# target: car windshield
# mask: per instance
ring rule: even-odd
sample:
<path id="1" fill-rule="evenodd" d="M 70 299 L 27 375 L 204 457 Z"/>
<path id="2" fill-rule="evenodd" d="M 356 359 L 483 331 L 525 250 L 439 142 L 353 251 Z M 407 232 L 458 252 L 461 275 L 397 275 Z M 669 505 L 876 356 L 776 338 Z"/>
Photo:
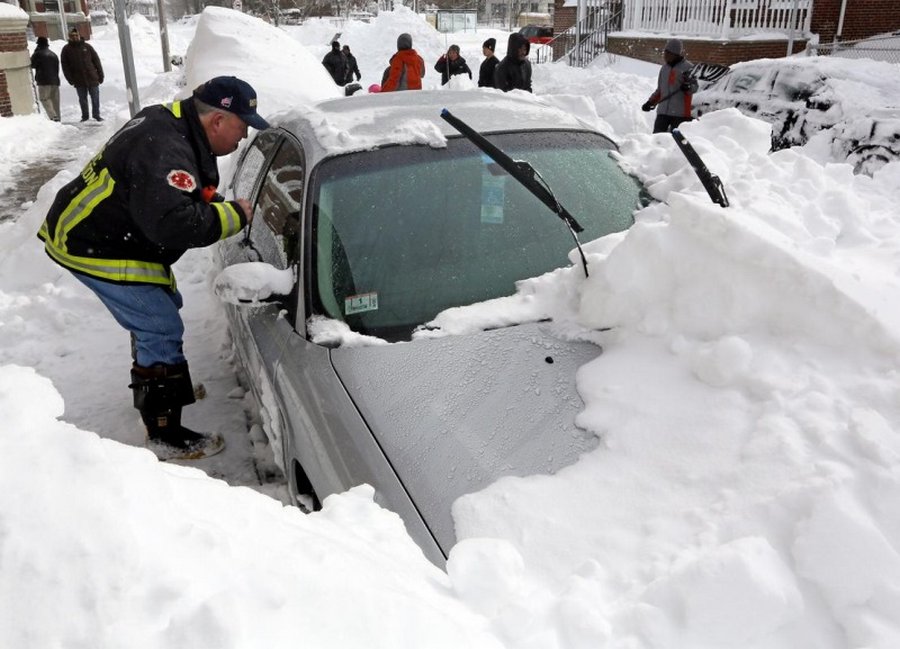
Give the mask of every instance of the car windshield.
<path id="1" fill-rule="evenodd" d="M 413 330 L 445 309 L 513 294 L 516 282 L 568 264 L 567 254 L 575 245 L 563 221 L 465 138 L 451 138 L 443 150 L 422 146 L 397 146 L 327 159 L 316 171 L 312 189 L 314 203 L 312 264 L 318 312 L 348 324 L 354 331 L 391 340 L 408 340 Z M 489 138 L 514 159 L 529 161 L 547 182 L 559 201 L 585 227 L 580 240 L 588 241 L 629 227 L 643 196 L 640 185 L 617 165 L 610 155 L 614 143 L 594 133 L 553 131 L 493 135 Z"/>

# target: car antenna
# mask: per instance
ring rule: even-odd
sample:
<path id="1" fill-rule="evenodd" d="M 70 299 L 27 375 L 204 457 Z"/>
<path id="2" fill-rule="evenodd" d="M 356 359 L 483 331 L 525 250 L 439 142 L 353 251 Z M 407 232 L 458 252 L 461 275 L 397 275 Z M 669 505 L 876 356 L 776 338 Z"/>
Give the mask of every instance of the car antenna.
<path id="1" fill-rule="evenodd" d="M 710 172 L 706 165 L 695 150 L 692 145 L 688 142 L 679 129 L 673 128 L 671 133 L 676 143 L 696 173 L 711 199 L 715 203 L 724 208 L 729 206 L 729 202 L 722 183 L 718 176 Z"/>
<path id="2" fill-rule="evenodd" d="M 514 160 L 467 124 L 452 114 L 445 107 L 441 112 L 441 117 L 465 136 L 483 152 L 520 183 L 564 221 L 574 240 L 582 262 L 585 276 L 589 276 L 586 258 L 577 235 L 583 228 L 577 221 L 558 201 L 549 186 L 536 169 L 528 162 Z"/>

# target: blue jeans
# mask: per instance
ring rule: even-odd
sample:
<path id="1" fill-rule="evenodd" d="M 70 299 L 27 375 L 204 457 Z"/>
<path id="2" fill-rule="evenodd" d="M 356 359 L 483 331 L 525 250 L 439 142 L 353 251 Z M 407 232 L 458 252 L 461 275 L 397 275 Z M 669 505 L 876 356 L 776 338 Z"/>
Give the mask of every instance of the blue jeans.
<path id="1" fill-rule="evenodd" d="M 172 365 L 185 362 L 183 347 L 184 326 L 178 310 L 184 305 L 180 293 L 163 286 L 139 284 L 118 284 L 101 280 L 79 273 L 72 273 L 75 277 L 95 293 L 120 325 L 131 333 L 132 337 L 134 361 L 140 366 L 149 368 L 158 363 Z"/>
<path id="2" fill-rule="evenodd" d="M 92 115 L 94 119 L 100 119 L 99 96 L 99 86 L 86 87 L 76 86 L 76 90 L 78 97 L 81 110 L 81 115 L 82 121 L 87 120 L 89 116 L 88 109 L 88 94 L 90 95 Z"/>

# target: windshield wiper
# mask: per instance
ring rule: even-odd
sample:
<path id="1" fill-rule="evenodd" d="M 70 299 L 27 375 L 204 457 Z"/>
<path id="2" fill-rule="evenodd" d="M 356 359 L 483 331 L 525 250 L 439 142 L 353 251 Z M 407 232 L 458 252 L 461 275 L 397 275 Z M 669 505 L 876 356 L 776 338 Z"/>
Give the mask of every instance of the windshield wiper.
<path id="1" fill-rule="evenodd" d="M 580 256 L 586 278 L 588 275 L 587 261 L 576 233 L 582 232 L 583 228 L 571 214 L 561 206 L 549 186 L 536 169 L 528 162 L 514 160 L 464 122 L 444 108 L 441 113 L 441 117 L 469 139 L 477 147 L 519 182 L 552 211 L 558 215 L 566 225 L 572 236 Z"/>

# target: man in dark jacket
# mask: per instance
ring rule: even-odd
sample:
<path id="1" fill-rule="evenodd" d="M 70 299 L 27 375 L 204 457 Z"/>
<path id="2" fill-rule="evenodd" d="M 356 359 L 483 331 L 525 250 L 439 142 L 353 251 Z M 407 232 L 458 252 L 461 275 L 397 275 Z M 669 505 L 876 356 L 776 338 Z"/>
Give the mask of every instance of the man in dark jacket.
<path id="1" fill-rule="evenodd" d="M 347 64 L 346 71 L 345 84 L 353 83 L 354 74 L 357 82 L 361 79 L 361 75 L 356 58 L 351 52 L 349 46 L 345 44 L 342 48 L 342 53 L 344 54 Z"/>
<path id="2" fill-rule="evenodd" d="M 322 64 L 326 68 L 336 84 L 343 86 L 347 83 L 347 59 L 341 51 L 339 41 L 334 40 L 331 44 L 331 51 L 327 53 L 323 59 Z"/>
<path id="3" fill-rule="evenodd" d="M 530 44 L 526 37 L 518 33 L 513 33 L 509 35 L 507 54 L 495 69 L 495 87 L 506 92 L 513 89 L 519 89 L 532 92 L 531 80 L 532 76 L 532 69 L 528 56 L 530 49 Z"/>
<path id="4" fill-rule="evenodd" d="M 412 36 L 407 33 L 401 33 L 397 39 L 397 52 L 391 57 L 389 65 L 384 71 L 381 91 L 385 92 L 409 90 L 420 90 L 422 86 L 422 79 L 425 74 L 425 64 L 422 58 L 412 46 Z"/>
<path id="5" fill-rule="evenodd" d="M 252 220 L 251 204 L 241 196 L 229 202 L 215 192 L 219 181 L 216 157 L 232 153 L 247 135 L 248 125 L 260 130 L 269 126 L 256 110 L 256 93 L 248 83 L 234 77 L 216 77 L 195 89 L 190 99 L 145 108 L 119 130 L 88 163 L 81 174 L 59 191 L 38 234 L 48 255 L 94 292 L 121 326 L 131 333 L 133 364 L 131 374 L 134 402 L 147 429 L 148 445 L 162 458 L 198 459 L 218 452 L 224 445 L 221 436 L 195 432 L 181 425 L 182 407 L 194 402 L 192 383 L 182 345 L 184 325 L 179 314 L 182 302 L 171 267 L 189 248 L 207 246 L 237 233 Z"/>
<path id="6" fill-rule="evenodd" d="M 49 47 L 48 38 L 38 36 L 36 49 L 31 57 L 31 66 L 35 71 L 34 76 L 40 102 L 49 118 L 54 121 L 60 121 L 60 99 L 59 88 L 60 84 L 59 71 L 59 60 L 57 56 Z"/>
<path id="7" fill-rule="evenodd" d="M 478 84 L 479 87 L 495 87 L 494 80 L 494 76 L 495 70 L 499 62 L 494 54 L 496 45 L 496 39 L 490 38 L 483 42 L 483 53 L 485 59 L 480 66 Z"/>
<path id="8" fill-rule="evenodd" d="M 442 85 L 446 85 L 449 81 L 450 77 L 461 74 L 468 74 L 469 78 L 472 79 L 472 73 L 466 62 L 465 58 L 461 56 L 459 46 L 453 43 L 448 49 L 447 53 L 441 56 L 436 63 L 434 67 L 436 71 L 441 73 L 442 79 Z"/>
<path id="9" fill-rule="evenodd" d="M 75 87 L 78 97 L 81 110 L 81 122 L 87 121 L 89 116 L 88 109 L 88 95 L 91 101 L 91 114 L 96 121 L 102 121 L 99 105 L 99 85 L 103 84 L 104 74 L 99 57 L 94 49 L 82 39 L 77 29 L 73 27 L 68 36 L 68 42 L 61 51 L 61 61 L 63 73 L 68 83 Z"/>
<path id="10" fill-rule="evenodd" d="M 642 106 L 642 110 L 649 112 L 655 107 L 657 112 L 652 133 L 666 133 L 682 123 L 691 120 L 692 96 L 698 90 L 699 84 L 691 74 L 693 65 L 684 58 L 684 47 L 681 40 L 673 38 L 667 41 L 664 51 L 664 64 L 659 71 L 657 88 Z"/>

